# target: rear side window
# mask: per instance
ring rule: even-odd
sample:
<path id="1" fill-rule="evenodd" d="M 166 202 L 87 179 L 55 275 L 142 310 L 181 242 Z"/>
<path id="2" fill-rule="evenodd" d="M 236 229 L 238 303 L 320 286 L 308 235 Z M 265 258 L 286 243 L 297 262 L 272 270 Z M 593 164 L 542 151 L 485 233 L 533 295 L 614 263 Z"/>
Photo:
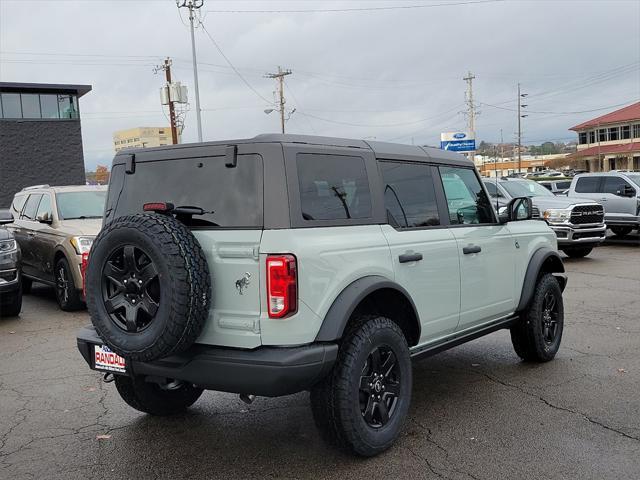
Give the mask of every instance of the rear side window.
<path id="1" fill-rule="evenodd" d="M 552 190 L 552 184 L 548 183 L 544 183 L 540 182 L 540 186 L 541 185 L 549 190 Z"/>
<path id="2" fill-rule="evenodd" d="M 582 177 L 577 179 L 575 190 L 578 193 L 599 193 L 599 186 L 601 177 L 597 176 L 588 176 L 586 177 Z"/>
<path id="3" fill-rule="evenodd" d="M 12 203 L 11 208 L 14 218 L 18 218 L 27 199 L 27 195 L 16 195 Z"/>
<path id="4" fill-rule="evenodd" d="M 300 199 L 302 215 L 305 220 L 336 220 L 369 218 L 372 214 L 371 197 L 368 179 L 363 158 L 352 156 L 322 155 L 312 154 L 298 154 L 296 161 L 300 194 Z"/>
<path id="5" fill-rule="evenodd" d="M 226 156 L 221 156 L 140 162 L 136 163 L 135 174 L 123 174 L 124 184 L 112 216 L 114 218 L 133 213 L 142 213 L 144 204 L 155 202 L 169 202 L 177 206 L 193 206 L 202 208 L 206 213 L 202 215 L 195 215 L 185 223 L 192 227 L 254 228 L 263 226 L 263 164 L 261 155 L 238 155 L 237 166 L 230 168 L 225 166 Z M 119 193 L 110 189 L 111 196 Z"/>
<path id="6" fill-rule="evenodd" d="M 36 212 L 42 196 L 42 194 L 31 194 L 25 204 L 24 210 L 22 215 L 24 219 L 35 220 L 36 216 Z"/>
<path id="7" fill-rule="evenodd" d="M 441 225 L 440 223 L 431 166 L 425 165 L 391 162 L 381 162 L 380 167 L 382 175 L 384 188 L 384 201 L 388 219 L 392 226 L 402 228 L 412 228 Z"/>
<path id="8" fill-rule="evenodd" d="M 608 176 L 604 178 L 603 193 L 607 193 L 616 195 L 624 191 L 625 186 L 632 186 L 623 179 L 619 177 L 612 176 Z"/>
<path id="9" fill-rule="evenodd" d="M 570 188 L 571 182 L 572 181 L 564 181 L 560 182 L 557 182 L 556 185 L 557 189 L 560 190 L 565 190 L 569 188 Z"/>
<path id="10" fill-rule="evenodd" d="M 440 172 L 447 202 L 451 224 L 454 225 L 458 224 L 462 225 L 471 224 L 489 224 L 495 222 L 492 206 L 473 169 L 454 167 L 440 167 Z"/>

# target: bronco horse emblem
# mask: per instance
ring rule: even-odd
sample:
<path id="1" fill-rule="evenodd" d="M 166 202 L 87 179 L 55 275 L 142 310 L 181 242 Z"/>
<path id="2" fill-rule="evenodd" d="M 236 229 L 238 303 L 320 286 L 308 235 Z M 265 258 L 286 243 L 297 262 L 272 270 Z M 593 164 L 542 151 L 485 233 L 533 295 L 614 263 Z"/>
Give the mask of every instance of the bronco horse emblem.
<path id="1" fill-rule="evenodd" d="M 251 274 L 249 272 L 245 272 L 244 276 L 240 279 L 236 280 L 235 285 L 236 289 L 238 290 L 240 295 L 243 295 L 243 291 L 248 285 L 249 287 Z"/>

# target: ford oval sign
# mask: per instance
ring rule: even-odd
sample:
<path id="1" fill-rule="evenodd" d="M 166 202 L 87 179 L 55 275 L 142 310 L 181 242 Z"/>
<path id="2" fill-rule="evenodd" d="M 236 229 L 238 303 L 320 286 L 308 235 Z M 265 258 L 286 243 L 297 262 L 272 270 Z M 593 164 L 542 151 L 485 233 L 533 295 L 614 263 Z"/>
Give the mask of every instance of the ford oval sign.
<path id="1" fill-rule="evenodd" d="M 457 133 L 452 136 L 456 139 L 462 139 L 466 137 L 466 134 L 464 133 Z"/>

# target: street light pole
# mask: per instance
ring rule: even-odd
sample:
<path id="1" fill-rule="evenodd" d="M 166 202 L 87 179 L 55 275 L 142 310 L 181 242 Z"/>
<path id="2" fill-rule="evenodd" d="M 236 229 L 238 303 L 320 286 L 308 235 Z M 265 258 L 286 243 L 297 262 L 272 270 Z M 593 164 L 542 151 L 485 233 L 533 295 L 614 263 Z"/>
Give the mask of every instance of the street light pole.
<path id="1" fill-rule="evenodd" d="M 188 8 L 189 12 L 190 30 L 192 49 L 192 57 L 194 76 L 194 85 L 196 109 L 198 141 L 202 143 L 202 129 L 201 114 L 199 90 L 198 75 L 196 53 L 194 28 L 195 10 L 199 9 L 203 6 L 204 0 L 176 0 L 177 8 Z"/>

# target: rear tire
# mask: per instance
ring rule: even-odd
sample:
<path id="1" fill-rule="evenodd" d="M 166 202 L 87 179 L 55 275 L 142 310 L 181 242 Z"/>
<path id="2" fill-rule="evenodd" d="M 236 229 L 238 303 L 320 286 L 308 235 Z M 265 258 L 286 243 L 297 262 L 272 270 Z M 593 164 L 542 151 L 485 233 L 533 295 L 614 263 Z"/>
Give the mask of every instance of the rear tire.
<path id="1" fill-rule="evenodd" d="M 523 313 L 519 322 L 511 328 L 511 337 L 513 346 L 518 356 L 526 361 L 539 362 L 547 362 L 554 358 L 560 346 L 563 331 L 564 315 L 562 292 L 558 280 L 551 274 L 544 274 L 539 280 L 527 312 Z"/>
<path id="2" fill-rule="evenodd" d="M 75 285 L 69 264 L 66 258 L 62 257 L 56 262 L 55 273 L 55 289 L 56 299 L 59 306 L 63 311 L 76 311 L 84 308 L 85 306 L 80 294 Z"/>
<path id="3" fill-rule="evenodd" d="M 147 382 L 141 377 L 132 378 L 127 376 L 115 375 L 115 382 L 117 390 L 121 397 L 128 405 L 137 410 L 151 415 L 160 416 L 167 416 L 181 413 L 196 402 L 202 394 L 203 390 L 192 385 L 184 383 L 180 384 L 174 389 L 163 387 L 156 383 Z"/>
<path id="4" fill-rule="evenodd" d="M 310 394 L 312 410 L 315 422 L 325 441 L 347 452 L 367 457 L 379 454 L 390 447 L 398 437 L 410 405 L 412 386 L 412 371 L 408 345 L 401 328 L 390 319 L 378 316 L 360 316 L 344 338 L 335 364 L 328 376 L 312 389 Z"/>
<path id="5" fill-rule="evenodd" d="M 590 254 L 594 247 L 572 247 L 570 248 L 561 249 L 568 257 L 573 258 L 582 258 Z"/>
<path id="6" fill-rule="evenodd" d="M 622 237 L 626 236 L 627 235 L 632 232 L 633 228 L 634 227 L 622 227 L 618 226 L 620 227 L 609 227 L 612 232 L 613 232 L 615 236 Z"/>
<path id="7" fill-rule="evenodd" d="M 22 303 L 22 286 L 20 286 L 18 290 L 5 294 L 0 297 L 0 316 L 5 317 L 14 317 L 19 315 L 21 311 Z"/>

